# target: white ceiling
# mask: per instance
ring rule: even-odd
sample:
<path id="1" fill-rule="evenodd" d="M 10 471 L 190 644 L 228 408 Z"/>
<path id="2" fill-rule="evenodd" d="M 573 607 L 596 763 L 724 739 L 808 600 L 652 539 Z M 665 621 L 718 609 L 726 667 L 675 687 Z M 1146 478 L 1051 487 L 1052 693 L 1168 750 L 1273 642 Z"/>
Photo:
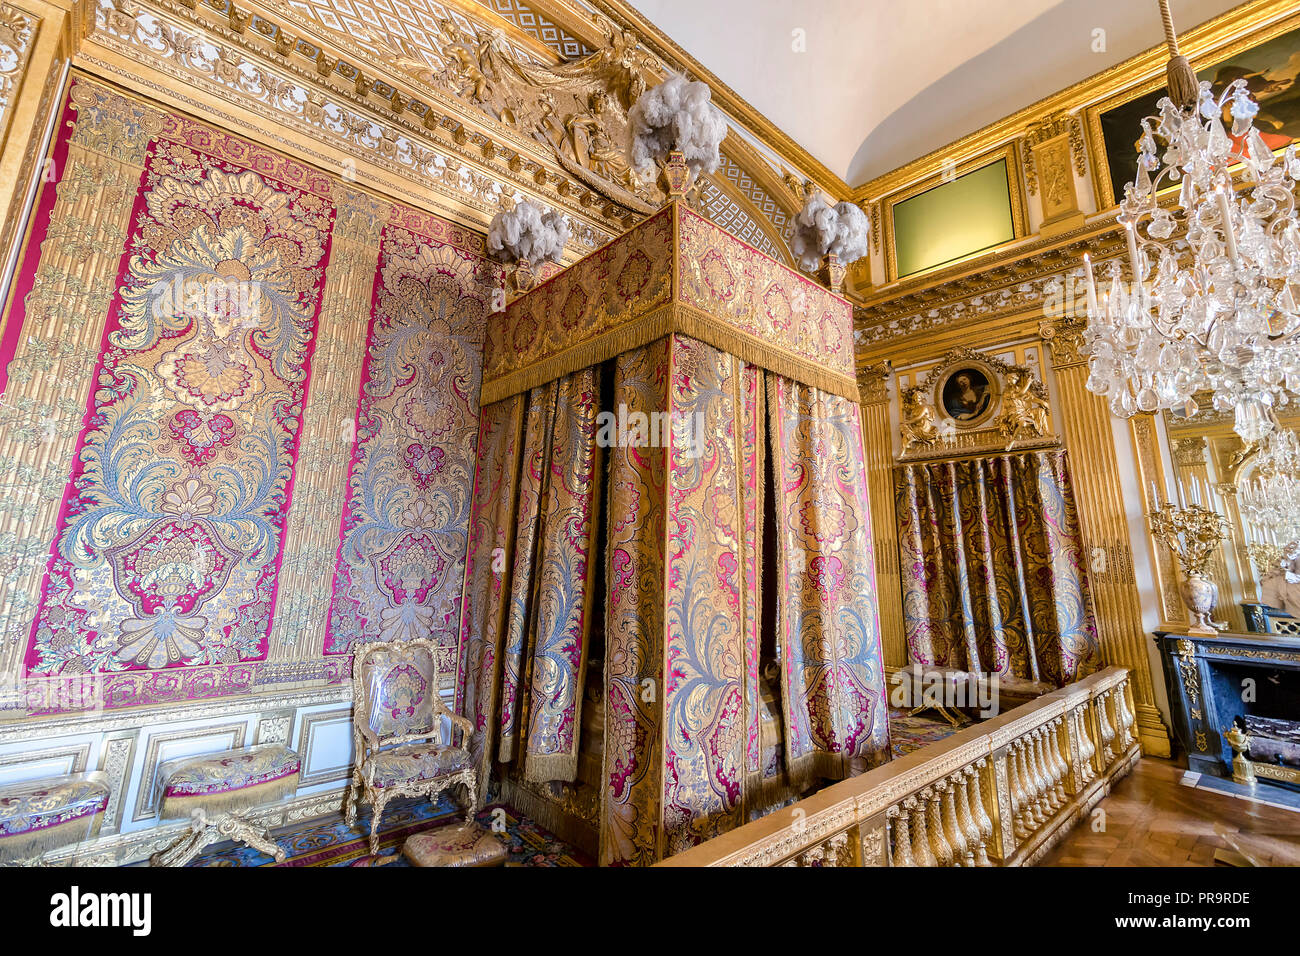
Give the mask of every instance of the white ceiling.
<path id="1" fill-rule="evenodd" d="M 631 0 L 635 7 L 709 70 L 851 186 L 857 186 L 1164 41 L 1156 0 L 725 0 Z M 1238 4 L 1241 0 L 1172 0 L 1173 19 L 1180 33 Z M 1105 30 L 1105 52 L 1093 52 L 1095 30 Z M 795 30 L 805 30 L 806 52 L 794 51 Z"/>

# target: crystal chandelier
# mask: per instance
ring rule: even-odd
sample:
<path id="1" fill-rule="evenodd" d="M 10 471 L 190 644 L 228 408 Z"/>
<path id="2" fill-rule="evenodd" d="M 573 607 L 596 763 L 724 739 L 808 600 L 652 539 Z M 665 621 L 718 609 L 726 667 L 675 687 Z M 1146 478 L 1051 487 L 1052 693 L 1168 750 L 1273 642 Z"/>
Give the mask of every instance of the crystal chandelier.
<path id="1" fill-rule="evenodd" d="M 1121 417 L 1163 409 L 1199 410 L 1193 394 L 1210 389 L 1216 411 L 1233 413 L 1235 431 L 1246 441 L 1259 441 L 1275 427 L 1275 410 L 1300 398 L 1300 317 L 1291 284 L 1300 282 L 1300 226 L 1293 192 L 1300 177 L 1300 159 L 1292 145 L 1276 158 L 1252 123 L 1259 109 L 1240 78 L 1214 97 L 1207 81 L 1193 94 L 1195 79 L 1177 47 L 1165 0 L 1161 0 L 1167 39 L 1175 58 L 1170 65 L 1170 96 L 1159 101 L 1159 115 L 1143 119 L 1136 178 L 1127 187 L 1117 220 L 1125 229 L 1131 283 L 1121 282 L 1119 262 L 1111 262 L 1107 292 L 1099 296 L 1091 261 L 1083 257 L 1089 308 L 1085 342 L 1090 355 L 1089 390 L 1108 398 L 1112 412 Z M 1158 192 L 1178 184 L 1177 203 L 1160 205 Z M 1245 189 L 1234 193 L 1231 168 L 1240 164 Z M 1231 118 L 1230 128 L 1224 128 L 1225 110 Z"/>
<path id="2" fill-rule="evenodd" d="M 1239 491 L 1238 500 L 1242 513 L 1251 527 L 1251 538 L 1265 544 L 1282 545 L 1285 551 L 1293 551 L 1300 538 L 1300 444 L 1293 430 L 1277 430 L 1265 438 L 1256 460 L 1256 476 Z"/>

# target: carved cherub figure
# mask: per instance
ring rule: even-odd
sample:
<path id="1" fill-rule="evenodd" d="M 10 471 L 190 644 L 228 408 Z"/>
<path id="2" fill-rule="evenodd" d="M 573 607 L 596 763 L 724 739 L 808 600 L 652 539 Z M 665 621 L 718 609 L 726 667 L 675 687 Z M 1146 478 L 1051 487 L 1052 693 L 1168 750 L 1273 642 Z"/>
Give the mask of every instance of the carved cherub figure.
<path id="1" fill-rule="evenodd" d="M 917 446 L 929 446 L 938 441 L 940 435 L 935 412 L 923 399 L 920 388 L 912 388 L 905 391 L 902 398 L 902 417 L 901 430 L 905 452 Z"/>
<path id="2" fill-rule="evenodd" d="M 1034 380 L 1028 371 L 1021 369 L 1013 369 L 1005 376 L 1001 415 L 998 421 L 999 432 L 1007 441 L 1046 436 L 1048 429 L 1048 402 L 1033 390 Z"/>

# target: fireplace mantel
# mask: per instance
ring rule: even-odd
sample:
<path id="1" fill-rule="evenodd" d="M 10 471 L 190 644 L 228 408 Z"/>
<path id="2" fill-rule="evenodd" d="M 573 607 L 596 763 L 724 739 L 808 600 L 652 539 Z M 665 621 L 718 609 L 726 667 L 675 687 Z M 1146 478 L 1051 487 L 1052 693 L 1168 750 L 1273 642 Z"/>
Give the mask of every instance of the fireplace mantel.
<path id="1" fill-rule="evenodd" d="M 1222 736 L 1236 716 L 1246 713 L 1300 719 L 1300 660 L 1300 636 L 1272 634 L 1222 632 L 1213 636 L 1189 635 L 1186 630 L 1172 627 L 1154 632 L 1160 650 L 1175 727 L 1188 756 L 1190 770 L 1231 778 L 1233 751 Z M 1270 713 L 1270 708 L 1291 708 L 1286 713 Z"/>

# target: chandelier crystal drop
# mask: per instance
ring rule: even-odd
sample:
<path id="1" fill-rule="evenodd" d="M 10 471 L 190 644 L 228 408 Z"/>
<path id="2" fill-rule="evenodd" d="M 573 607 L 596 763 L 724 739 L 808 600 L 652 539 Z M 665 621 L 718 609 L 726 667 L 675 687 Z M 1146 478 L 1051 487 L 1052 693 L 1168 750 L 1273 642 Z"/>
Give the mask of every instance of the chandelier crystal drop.
<path id="1" fill-rule="evenodd" d="M 1084 338 L 1090 361 L 1089 389 L 1106 398 L 1117 417 L 1171 408 L 1195 415 L 1197 391 L 1212 391 L 1215 411 L 1233 414 L 1235 431 L 1246 441 L 1259 441 L 1275 427 L 1276 410 L 1300 398 L 1300 315 L 1293 286 L 1300 285 L 1300 231 L 1294 194 L 1300 170 L 1294 145 L 1276 157 L 1252 122 L 1259 108 L 1239 78 L 1214 98 L 1208 82 L 1200 82 L 1198 108 L 1182 111 L 1167 97 L 1158 102 L 1159 115 L 1142 120 L 1137 175 L 1126 188 L 1117 219 L 1125 230 L 1131 283 L 1122 282 L 1119 261 L 1112 261 L 1101 294 L 1088 256 L 1083 262 L 1088 294 L 1088 322 Z M 1160 203 L 1159 192 L 1177 184 L 1177 202 Z M 1234 193 L 1231 169 L 1240 165 L 1244 189 Z"/>
<path id="2" fill-rule="evenodd" d="M 1264 438 L 1256 458 L 1255 475 L 1238 493 L 1238 500 L 1242 513 L 1251 527 L 1251 537 L 1258 542 L 1283 546 L 1284 552 L 1293 553 L 1300 538 L 1300 444 L 1294 431 L 1279 429 Z"/>

